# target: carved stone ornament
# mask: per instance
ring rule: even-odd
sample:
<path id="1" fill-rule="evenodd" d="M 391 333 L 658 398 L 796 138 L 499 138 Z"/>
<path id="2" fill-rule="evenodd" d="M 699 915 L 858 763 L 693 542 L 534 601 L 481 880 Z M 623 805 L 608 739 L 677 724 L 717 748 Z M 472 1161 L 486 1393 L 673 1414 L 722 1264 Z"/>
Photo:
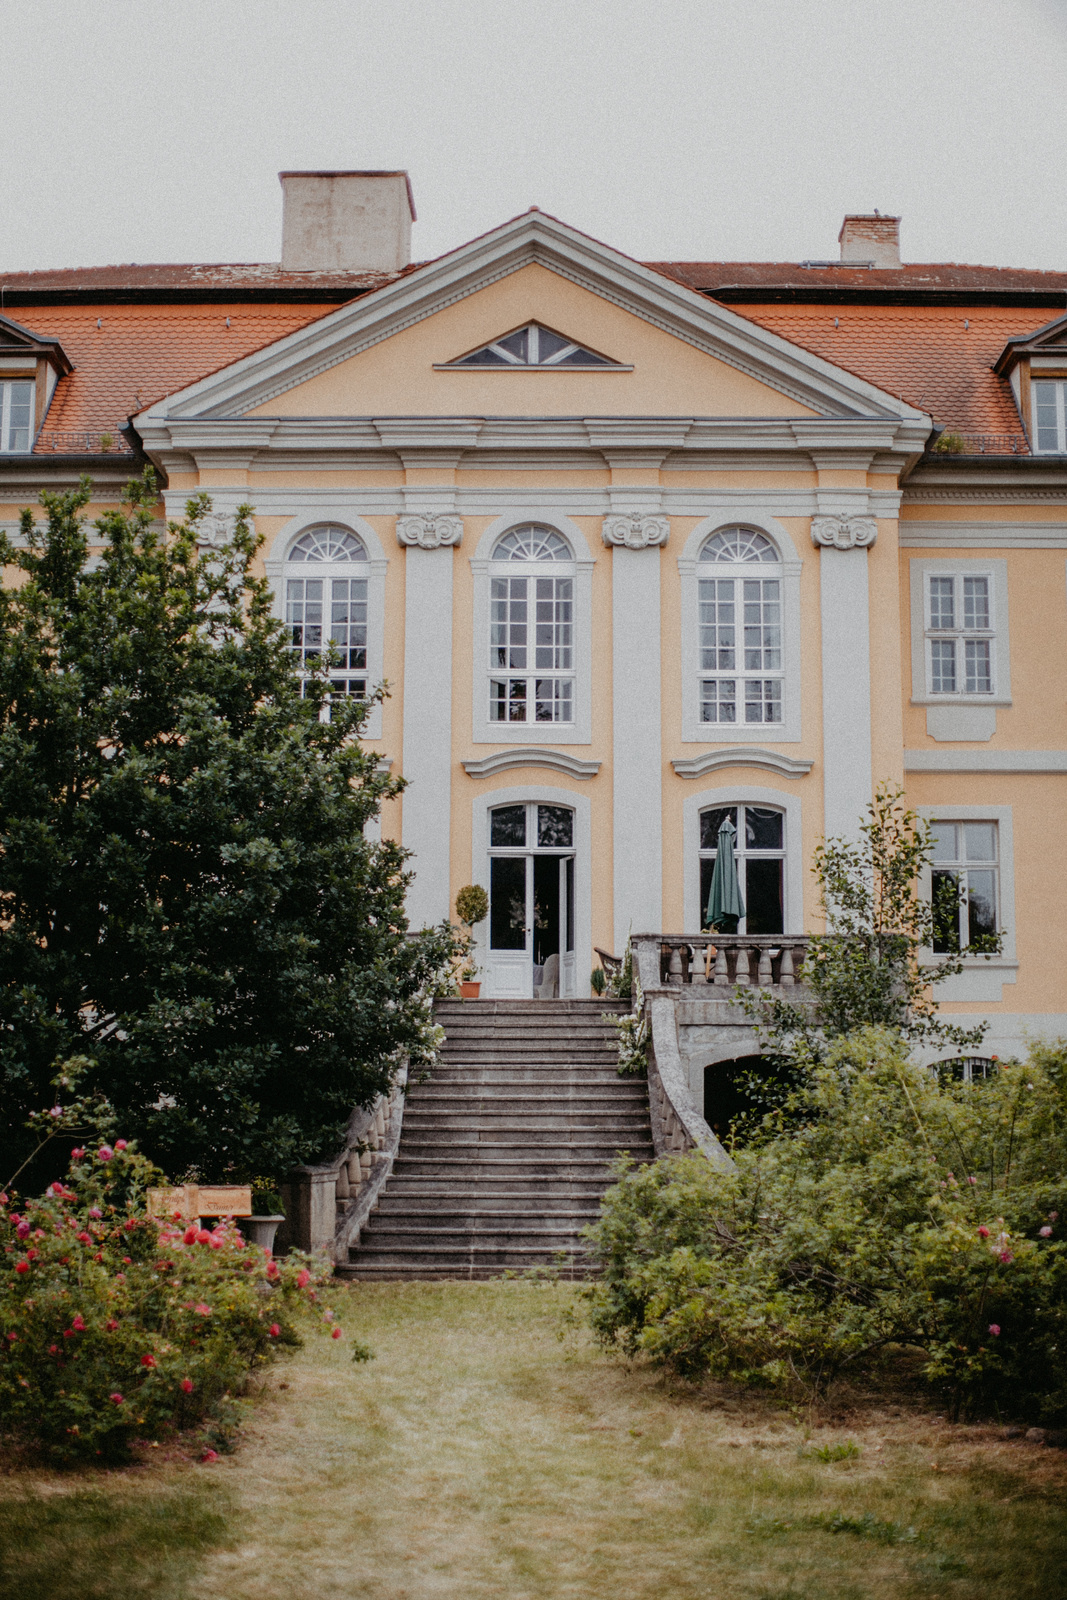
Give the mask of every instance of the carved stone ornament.
<path id="1" fill-rule="evenodd" d="M 237 519 L 234 515 L 216 511 L 210 511 L 201 518 L 196 525 L 196 541 L 199 546 L 210 548 L 220 548 L 232 539 Z"/>
<path id="2" fill-rule="evenodd" d="M 635 512 L 609 515 L 603 519 L 602 532 L 605 544 L 611 546 L 622 546 L 634 550 L 639 550 L 654 546 L 666 545 L 669 537 L 669 519 L 663 516 Z"/>
<path id="3" fill-rule="evenodd" d="M 839 517 L 835 516 L 818 516 L 812 519 L 811 532 L 813 543 L 817 546 L 830 547 L 845 551 L 873 546 L 877 537 L 877 526 L 874 518 L 866 516 Z"/>
<path id="4" fill-rule="evenodd" d="M 461 516 L 445 513 L 419 513 L 397 517 L 396 530 L 398 541 L 402 546 L 416 546 L 430 551 L 445 546 L 458 546 L 462 540 L 463 522 Z"/>

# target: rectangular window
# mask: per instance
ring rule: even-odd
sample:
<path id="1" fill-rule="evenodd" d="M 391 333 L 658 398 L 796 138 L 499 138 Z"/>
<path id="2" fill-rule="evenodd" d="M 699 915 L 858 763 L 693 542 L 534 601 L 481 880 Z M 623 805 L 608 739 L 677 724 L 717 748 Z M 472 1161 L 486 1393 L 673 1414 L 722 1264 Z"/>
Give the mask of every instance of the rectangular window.
<path id="1" fill-rule="evenodd" d="M 0 381 L 0 453 L 27 453 L 32 449 L 35 396 L 35 382 L 31 380 Z"/>
<path id="2" fill-rule="evenodd" d="M 490 584 L 490 649 L 489 720 L 493 723 L 573 723 L 574 719 L 574 607 L 573 578 L 492 577 Z"/>
<path id="3" fill-rule="evenodd" d="M 1034 380 L 1032 384 L 1034 448 L 1037 453 L 1067 454 L 1067 380 Z"/>
<path id="4" fill-rule="evenodd" d="M 933 852 L 931 876 L 934 926 L 933 951 L 952 954 L 965 950 L 992 952 L 997 948 L 999 886 L 998 831 L 996 822 L 937 822 L 932 824 Z"/>
<path id="5" fill-rule="evenodd" d="M 926 631 L 929 693 L 936 695 L 988 695 L 994 692 L 994 634 L 992 610 L 992 580 L 989 574 L 975 575 L 930 575 L 927 580 Z"/>
<path id="6" fill-rule="evenodd" d="M 698 582 L 700 682 L 700 719 L 702 723 L 737 724 L 739 697 L 744 710 L 742 720 L 748 724 L 780 724 L 783 720 L 783 663 L 781 583 L 779 579 L 702 579 Z"/>
<path id="7" fill-rule="evenodd" d="M 363 698 L 367 693 L 367 643 L 368 581 L 364 579 L 334 578 L 288 579 L 286 590 L 286 619 L 296 666 L 304 679 L 305 691 L 308 677 L 327 653 L 333 656 L 329 681 L 330 694 Z"/>

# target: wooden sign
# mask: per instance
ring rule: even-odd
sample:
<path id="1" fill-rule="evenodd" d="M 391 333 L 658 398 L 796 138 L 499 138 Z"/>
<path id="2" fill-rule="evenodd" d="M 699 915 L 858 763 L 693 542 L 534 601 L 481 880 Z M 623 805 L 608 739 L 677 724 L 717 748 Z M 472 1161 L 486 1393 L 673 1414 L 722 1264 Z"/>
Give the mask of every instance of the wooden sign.
<path id="1" fill-rule="evenodd" d="M 187 1222 L 210 1216 L 235 1216 L 246 1217 L 252 1215 L 251 1186 L 213 1186 L 184 1185 L 148 1190 L 148 1215 L 161 1220 L 172 1219 L 176 1213 Z"/>

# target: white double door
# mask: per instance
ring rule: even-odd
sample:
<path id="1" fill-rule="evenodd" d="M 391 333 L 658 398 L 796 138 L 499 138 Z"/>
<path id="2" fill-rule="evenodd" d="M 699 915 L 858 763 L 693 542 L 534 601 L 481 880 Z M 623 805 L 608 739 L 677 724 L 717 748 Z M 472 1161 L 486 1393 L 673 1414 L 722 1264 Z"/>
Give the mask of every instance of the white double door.
<path id="1" fill-rule="evenodd" d="M 573 815 L 567 808 L 532 803 L 501 808 L 491 813 L 489 875 L 490 902 L 488 948 L 486 955 L 486 998 L 568 998 L 576 993 Z"/>

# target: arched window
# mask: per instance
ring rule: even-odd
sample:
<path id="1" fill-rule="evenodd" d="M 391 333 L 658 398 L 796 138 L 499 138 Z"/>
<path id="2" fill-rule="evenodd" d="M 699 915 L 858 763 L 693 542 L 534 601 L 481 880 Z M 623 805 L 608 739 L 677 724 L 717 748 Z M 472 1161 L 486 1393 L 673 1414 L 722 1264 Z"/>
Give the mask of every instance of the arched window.
<path id="1" fill-rule="evenodd" d="M 783 721 L 782 583 L 780 575 L 756 575 L 751 568 L 779 566 L 779 554 L 770 540 L 758 531 L 738 526 L 722 529 L 710 537 L 700 551 L 699 564 L 718 567 L 719 573 L 698 578 L 700 688 L 699 692 L 700 722 L 718 725 L 780 725 Z"/>
<path id="2" fill-rule="evenodd" d="M 305 529 L 290 548 L 286 560 L 286 621 L 297 670 L 305 683 L 325 654 L 334 654 L 329 681 L 331 695 L 367 697 L 368 604 L 368 577 L 353 575 L 353 567 L 369 562 L 365 545 L 352 531 L 339 526 L 325 524 Z"/>
<path id="3" fill-rule="evenodd" d="M 701 926 L 707 925 L 707 910 L 718 847 L 718 833 L 727 817 L 736 829 L 735 852 L 738 877 L 746 912 L 736 931 L 752 935 L 781 933 L 784 929 L 783 875 L 786 849 L 784 812 L 776 808 L 752 804 L 708 808 L 700 812 L 699 861 Z"/>
<path id="4" fill-rule="evenodd" d="M 490 724 L 574 724 L 574 567 L 572 551 L 562 536 L 552 528 L 529 522 L 505 532 L 492 550 L 492 565 L 507 563 L 511 570 L 490 575 L 490 623 L 488 689 Z M 544 571 L 549 564 L 556 569 L 551 574 Z"/>

